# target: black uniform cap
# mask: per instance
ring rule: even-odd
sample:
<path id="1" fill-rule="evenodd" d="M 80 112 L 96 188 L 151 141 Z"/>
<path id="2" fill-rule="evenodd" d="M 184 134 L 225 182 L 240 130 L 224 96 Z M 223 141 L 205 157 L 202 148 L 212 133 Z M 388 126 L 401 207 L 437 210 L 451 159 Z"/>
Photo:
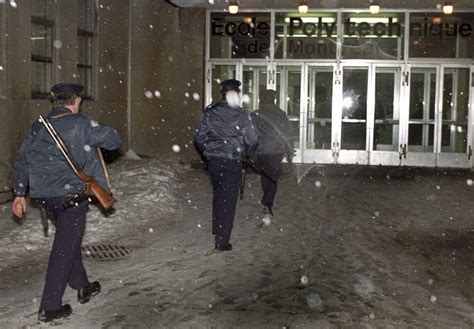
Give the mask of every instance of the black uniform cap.
<path id="1" fill-rule="evenodd" d="M 51 93 L 54 95 L 62 94 L 63 93 L 67 93 L 79 95 L 84 89 L 84 86 L 80 84 L 74 83 L 60 83 L 53 85 L 51 88 Z"/>
<path id="2" fill-rule="evenodd" d="M 239 87 L 240 87 L 241 83 L 240 81 L 233 79 L 229 79 L 221 82 L 221 90 L 224 92 L 233 90 L 234 91 L 239 91 Z"/>

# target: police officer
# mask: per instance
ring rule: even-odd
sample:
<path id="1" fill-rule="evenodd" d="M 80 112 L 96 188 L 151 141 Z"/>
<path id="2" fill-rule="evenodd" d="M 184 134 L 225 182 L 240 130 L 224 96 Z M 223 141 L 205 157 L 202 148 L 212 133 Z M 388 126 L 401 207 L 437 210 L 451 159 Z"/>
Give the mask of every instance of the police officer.
<path id="1" fill-rule="evenodd" d="M 291 125 L 284 111 L 279 108 L 276 104 L 277 95 L 276 91 L 268 89 L 261 93 L 260 98 L 259 109 L 251 113 L 251 118 L 257 130 L 259 137 L 259 143 L 256 152 L 256 161 L 260 167 L 264 168 L 266 172 L 272 173 L 272 179 L 260 171 L 261 183 L 263 194 L 261 203 L 264 207 L 263 211 L 265 215 L 273 216 L 273 206 L 277 188 L 277 181 L 282 172 L 281 161 L 285 155 L 288 157 L 293 157 L 293 151 L 288 140 L 291 134 Z"/>
<path id="2" fill-rule="evenodd" d="M 245 154 L 255 148 L 257 141 L 257 135 L 247 112 L 240 107 L 240 81 L 231 79 L 221 82 L 221 89 L 222 99 L 216 103 L 206 108 L 195 134 L 196 143 L 207 162 L 207 167 L 210 174 L 213 190 L 212 232 L 215 237 L 215 251 L 232 251 L 232 246 L 229 242 L 233 226 L 236 208 L 242 164 Z"/>
<path id="3" fill-rule="evenodd" d="M 48 212 L 52 214 L 56 220 L 56 229 L 53 246 L 50 254 L 44 288 L 37 320 L 45 322 L 68 316 L 73 312 L 69 304 L 62 305 L 62 297 L 67 284 L 78 291 L 78 302 L 87 303 L 91 297 L 99 293 L 101 289 L 99 282 L 90 282 L 82 262 L 81 251 L 81 243 L 85 226 L 88 198 L 83 196 L 84 185 L 68 165 L 65 159 L 42 123 L 38 120 L 34 122 L 29 133 L 19 151 L 13 173 L 13 186 L 15 196 L 12 207 L 12 213 L 21 218 L 26 213 L 27 203 L 25 196 L 29 190 L 30 198 L 36 198 Z M 82 100 L 79 95 L 84 89 L 83 85 L 72 83 L 60 83 L 51 87 L 53 107 L 47 117 L 70 151 L 74 160 L 80 165 L 87 175 L 96 177 L 97 181 L 108 191 L 105 176 L 96 148 L 103 148 L 109 150 L 118 149 L 122 142 L 116 130 L 98 123 L 85 114 L 79 112 Z"/>

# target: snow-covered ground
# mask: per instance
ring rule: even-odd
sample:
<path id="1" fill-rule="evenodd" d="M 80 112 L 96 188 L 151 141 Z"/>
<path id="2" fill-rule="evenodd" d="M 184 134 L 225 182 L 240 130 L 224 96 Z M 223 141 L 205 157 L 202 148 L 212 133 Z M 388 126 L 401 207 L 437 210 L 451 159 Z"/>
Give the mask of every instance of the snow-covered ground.
<path id="1" fill-rule="evenodd" d="M 91 205 L 87 217 L 87 226 L 83 244 L 95 243 L 105 240 L 110 240 L 147 224 L 146 230 L 153 232 L 154 221 L 164 216 L 168 216 L 175 212 L 176 204 L 177 173 L 172 164 L 152 159 L 133 160 L 122 158 L 112 164 L 108 168 L 111 179 L 114 196 L 118 201 L 114 206 L 114 210 L 110 214 L 104 215 L 96 205 Z M 37 206 L 29 206 L 27 214 L 21 225 L 17 225 L 7 219 L 13 218 L 11 214 L 11 204 L 9 203 L 1 206 L 1 212 L 2 223 L 0 223 L 1 232 L 0 239 L 0 268 L 8 266 L 10 262 L 29 254 L 34 251 L 48 249 L 54 235 L 54 225 L 49 221 L 49 237 L 45 237 L 41 220 L 41 215 Z"/>
<path id="2" fill-rule="evenodd" d="M 273 219 L 265 221 L 259 201 L 261 194 L 259 178 L 254 174 L 248 175 L 244 199 L 239 201 L 232 239 L 233 252 L 214 252 L 211 232 L 212 192 L 208 177 L 203 172 L 157 160 L 145 159 L 139 161 L 121 160 L 111 166 L 112 181 L 120 195 L 116 213 L 105 218 L 91 211 L 85 242 L 108 242 L 134 248 L 129 256 L 113 261 L 103 261 L 86 258 L 85 265 L 91 280 L 100 280 L 104 290 L 88 304 L 79 305 L 74 290 L 67 288 L 63 301 L 71 304 L 74 311 L 70 318 L 54 323 L 65 328 L 448 328 L 474 328 L 473 258 L 474 228 L 472 221 L 474 213 L 472 174 L 468 172 L 455 173 L 412 171 L 406 177 L 388 169 L 377 169 L 318 167 L 297 184 L 290 174 L 285 175 L 280 181 Z M 43 239 L 39 220 L 31 213 L 24 226 L 19 226 L 5 216 L 0 225 L 2 252 L 0 258 L 0 329 L 37 327 L 36 318 L 45 272 L 50 239 Z M 30 244 L 36 250 L 26 250 L 24 243 Z"/>

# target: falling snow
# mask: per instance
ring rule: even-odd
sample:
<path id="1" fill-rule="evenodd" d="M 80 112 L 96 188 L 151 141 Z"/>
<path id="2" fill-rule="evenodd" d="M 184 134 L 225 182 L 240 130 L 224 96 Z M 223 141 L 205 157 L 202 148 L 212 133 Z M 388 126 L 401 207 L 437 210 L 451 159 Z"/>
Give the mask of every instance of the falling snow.
<path id="1" fill-rule="evenodd" d="M 62 42 L 59 40 L 54 40 L 53 43 L 54 48 L 58 49 L 62 48 Z"/>
<path id="2" fill-rule="evenodd" d="M 150 91 L 145 91 L 144 93 L 146 98 L 151 99 L 153 98 L 153 93 Z"/>

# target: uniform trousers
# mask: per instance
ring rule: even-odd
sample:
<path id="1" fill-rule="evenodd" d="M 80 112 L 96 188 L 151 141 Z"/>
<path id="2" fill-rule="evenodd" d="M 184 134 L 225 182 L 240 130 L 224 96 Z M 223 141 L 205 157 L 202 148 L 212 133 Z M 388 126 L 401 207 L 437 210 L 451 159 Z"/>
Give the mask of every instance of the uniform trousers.
<path id="1" fill-rule="evenodd" d="M 40 309 L 47 311 L 59 310 L 62 306 L 62 298 L 67 284 L 74 289 L 81 289 L 86 287 L 89 283 L 86 271 L 82 263 L 81 246 L 85 226 L 88 203 L 87 199 L 80 202 L 75 206 L 68 208 L 64 208 L 63 204 L 65 197 L 39 198 L 38 200 L 42 205 L 56 220 L 56 230 L 53 244 L 49 259 L 44 289 L 40 306 Z"/>
<path id="2" fill-rule="evenodd" d="M 261 204 L 268 207 L 272 207 L 273 205 L 277 190 L 277 181 L 279 176 L 281 176 L 281 164 L 282 154 L 258 154 L 257 157 L 258 164 L 264 167 L 266 171 L 273 174 L 276 180 L 272 180 L 264 174 L 260 172 L 260 177 L 263 194 L 261 201 Z"/>
<path id="3" fill-rule="evenodd" d="M 228 246 L 233 226 L 239 190 L 242 165 L 241 160 L 234 160 L 219 158 L 208 158 L 208 170 L 210 174 L 213 188 L 212 230 L 213 235 L 215 235 L 215 242 L 216 246 Z"/>

